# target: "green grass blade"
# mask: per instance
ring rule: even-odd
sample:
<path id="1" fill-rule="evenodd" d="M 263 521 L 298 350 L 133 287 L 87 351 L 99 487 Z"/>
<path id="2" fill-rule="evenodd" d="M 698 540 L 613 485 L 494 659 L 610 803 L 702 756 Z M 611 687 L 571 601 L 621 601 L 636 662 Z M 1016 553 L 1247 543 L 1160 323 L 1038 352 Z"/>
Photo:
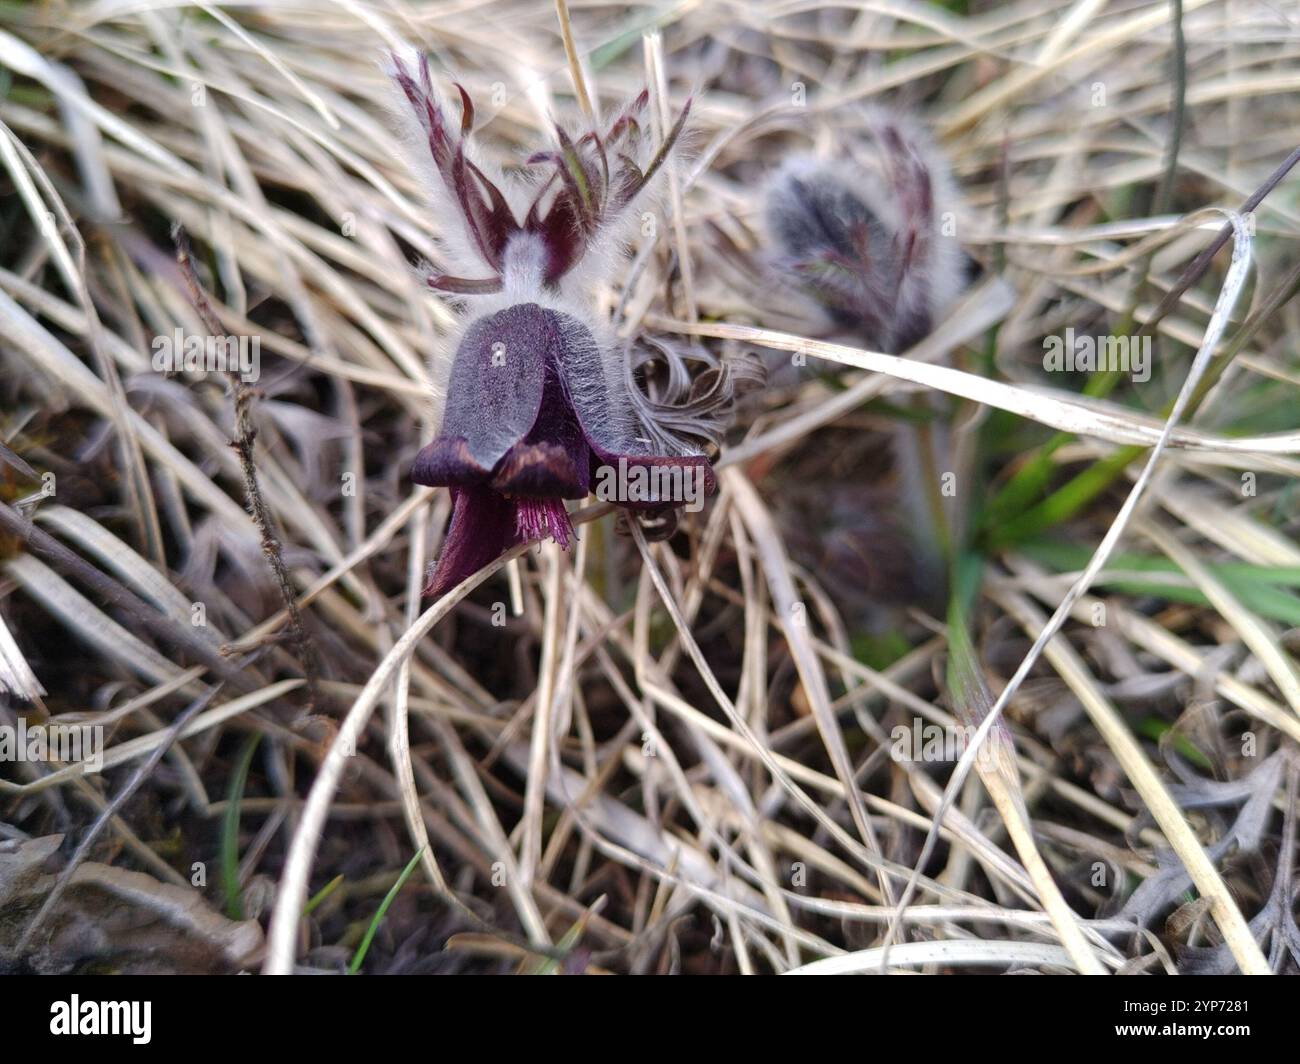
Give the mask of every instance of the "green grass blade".
<path id="1" fill-rule="evenodd" d="M 374 937 L 388 909 L 414 871 L 424 851 L 423 847 L 413 856 L 379 906 L 348 968 L 348 974 L 355 975 L 360 969 Z"/>
<path id="2" fill-rule="evenodd" d="M 303 910 L 303 916 L 310 915 L 314 910 L 338 889 L 345 881 L 345 876 L 341 874 L 332 879 L 319 891 L 309 899 Z"/>
<path id="3" fill-rule="evenodd" d="M 222 877 L 226 900 L 226 910 L 228 917 L 234 920 L 244 920 L 244 912 L 242 904 L 242 888 L 239 882 L 239 829 L 243 796 L 253 757 L 261 737 L 260 733 L 254 733 L 249 737 L 241 751 L 227 794 L 227 805 L 223 822 L 221 845 Z"/>

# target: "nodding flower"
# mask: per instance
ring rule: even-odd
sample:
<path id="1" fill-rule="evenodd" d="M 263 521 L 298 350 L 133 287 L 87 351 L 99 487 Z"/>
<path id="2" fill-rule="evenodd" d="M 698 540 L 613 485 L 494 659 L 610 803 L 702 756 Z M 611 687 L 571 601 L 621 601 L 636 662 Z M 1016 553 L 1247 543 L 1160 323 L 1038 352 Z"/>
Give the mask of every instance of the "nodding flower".
<path id="1" fill-rule="evenodd" d="M 638 218 L 629 208 L 662 172 L 687 118 L 689 103 L 659 146 L 652 151 L 639 121 L 649 98 L 644 91 L 604 127 L 573 136 L 557 126 L 554 145 L 527 158 L 525 165 L 540 173 L 532 183 L 509 182 L 473 151 L 474 107 L 459 84 L 460 123 L 451 126 L 424 59 L 393 56 L 390 71 L 414 164 L 422 174 L 441 226 L 441 269 L 426 268 L 426 284 L 461 301 L 464 309 L 459 335 L 432 359 L 437 436 L 418 453 L 410 474 L 414 483 L 451 488 L 453 509 L 448 535 L 424 594 L 440 595 L 518 543 L 549 537 L 567 548 L 572 528 L 563 499 L 585 499 L 601 468 L 643 469 L 657 485 L 681 484 L 685 476 L 711 494 L 716 484 L 710 462 L 693 441 L 715 437 L 707 411 L 682 429 L 691 405 L 667 408 L 642 392 L 633 373 L 646 359 L 616 340 L 592 312 L 594 287 L 610 275 Z M 676 500 L 667 489 L 609 500 L 659 518 L 674 513 Z"/>
<path id="2" fill-rule="evenodd" d="M 769 184 L 766 199 L 766 224 L 773 246 L 771 264 L 779 275 L 821 306 L 837 329 L 852 333 L 868 346 L 889 353 L 903 352 L 928 334 L 966 284 L 969 262 L 945 223 L 955 223 L 955 190 L 947 163 L 920 129 L 903 116 L 873 111 L 862 140 L 839 142 L 843 155 L 832 161 L 801 153 L 786 160 Z"/>

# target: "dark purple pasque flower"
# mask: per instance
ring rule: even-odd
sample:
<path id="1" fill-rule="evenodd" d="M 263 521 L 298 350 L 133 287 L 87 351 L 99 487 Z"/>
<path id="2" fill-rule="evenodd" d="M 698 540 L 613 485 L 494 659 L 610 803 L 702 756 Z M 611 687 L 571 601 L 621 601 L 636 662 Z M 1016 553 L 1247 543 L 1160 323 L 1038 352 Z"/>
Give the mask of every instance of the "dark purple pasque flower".
<path id="1" fill-rule="evenodd" d="M 712 492 L 715 478 L 705 455 L 653 455 L 645 444 L 626 434 L 633 408 L 624 386 L 607 376 L 601 349 L 586 325 L 568 314 L 533 303 L 519 303 L 474 320 L 458 346 L 448 382 L 445 415 L 437 437 L 417 455 L 410 477 L 415 483 L 452 488 L 455 509 L 442 554 L 426 593 L 441 594 L 518 542 L 549 537 L 567 548 L 571 529 L 563 499 L 586 499 L 600 469 L 645 469 L 647 484 L 668 485 L 669 491 L 653 490 L 648 498 L 616 500 L 634 508 L 655 509 L 681 501 L 670 497 L 674 472 Z"/>
<path id="2" fill-rule="evenodd" d="M 956 193 L 947 163 L 919 128 L 902 116 L 881 111 L 869 115 L 864 139 L 841 141 L 841 154 L 834 160 L 799 154 L 785 161 L 767 188 L 766 221 L 773 247 L 772 264 L 780 275 L 822 307 L 838 330 L 850 332 L 875 349 L 893 353 L 904 351 L 928 334 L 966 284 L 969 263 L 955 238 Z"/>
<path id="3" fill-rule="evenodd" d="M 617 345 L 591 313 L 593 287 L 616 259 L 635 217 L 628 208 L 661 169 L 685 122 L 686 108 L 658 150 L 649 152 L 638 121 L 648 99 L 644 92 L 616 116 L 603 134 L 593 130 L 575 138 L 557 127 L 555 148 L 533 154 L 526 163 L 545 171 L 531 186 L 512 185 L 472 151 L 473 106 L 462 88 L 459 133 L 448 124 L 423 57 L 412 66 L 394 55 L 391 73 L 401 93 L 400 111 L 443 229 L 441 250 L 452 269 L 427 272 L 430 287 L 463 298 L 467 310 L 459 340 L 432 362 L 440 424 L 435 439 L 418 454 L 410 474 L 414 483 L 451 488 L 454 506 L 446 542 L 424 593 L 438 596 L 518 543 L 549 537 L 567 548 L 572 530 L 563 500 L 585 498 L 591 493 L 637 510 L 670 510 L 682 502 L 682 488 L 712 493 L 715 483 L 708 458 L 687 442 L 678 422 L 652 424 L 662 410 L 637 390 L 628 345 Z"/>

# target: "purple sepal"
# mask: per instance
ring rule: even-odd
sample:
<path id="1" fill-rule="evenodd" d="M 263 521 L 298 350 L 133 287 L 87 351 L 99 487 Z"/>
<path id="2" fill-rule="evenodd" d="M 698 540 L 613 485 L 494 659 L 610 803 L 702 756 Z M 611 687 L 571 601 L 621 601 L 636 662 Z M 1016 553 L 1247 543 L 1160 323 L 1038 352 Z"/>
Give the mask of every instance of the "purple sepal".
<path id="1" fill-rule="evenodd" d="M 699 478 L 705 495 L 717 490 L 711 462 L 703 455 L 676 456 L 650 453 L 649 444 L 629 433 L 635 418 L 622 384 L 607 376 L 602 352 L 589 330 L 574 318 L 535 304 L 518 304 L 476 321 L 468 330 L 455 355 L 448 386 L 443 425 L 437 437 L 418 454 L 410 475 L 415 483 L 453 488 L 454 510 L 446 544 L 425 594 L 440 594 L 521 541 L 549 537 L 566 546 L 570 527 L 561 499 L 585 499 L 602 466 L 627 472 L 639 467 L 682 471 L 682 477 Z M 651 511 L 678 506 L 684 499 L 655 496 L 612 500 L 629 509 Z"/>
<path id="2" fill-rule="evenodd" d="M 438 597 L 493 561 L 520 541 L 517 529 L 518 514 L 515 502 L 486 487 L 453 488 L 453 513 L 441 554 L 423 591 L 424 596 Z"/>

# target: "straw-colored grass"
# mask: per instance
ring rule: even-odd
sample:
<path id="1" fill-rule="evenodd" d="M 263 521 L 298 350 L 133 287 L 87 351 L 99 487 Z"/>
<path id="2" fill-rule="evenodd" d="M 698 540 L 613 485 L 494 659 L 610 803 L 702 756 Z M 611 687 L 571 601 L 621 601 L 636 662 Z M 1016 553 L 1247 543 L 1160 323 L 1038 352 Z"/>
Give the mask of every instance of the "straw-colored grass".
<path id="1" fill-rule="evenodd" d="M 213 910 L 176 931 L 176 970 L 345 971 L 363 941 L 364 972 L 1298 971 L 1292 859 L 1300 704 L 1300 569 L 1297 270 L 1300 51 L 1286 6 L 1240 0 L 977 3 L 692 2 L 649 6 L 539 0 L 226 4 L 125 0 L 0 6 L 0 655 L 0 727 L 61 721 L 103 728 L 102 766 L 0 761 L 0 852 L 45 858 L 59 834 L 66 867 L 0 921 L 0 968 L 62 965 L 51 927 L 84 911 L 78 884 L 130 871 Z M 572 513 L 578 545 L 518 548 L 435 602 L 419 596 L 449 518 L 448 492 L 409 483 L 410 460 L 432 431 L 428 358 L 457 316 L 414 270 L 445 230 L 402 160 L 380 61 L 405 41 L 426 48 L 443 83 L 454 76 L 477 101 L 481 148 L 507 164 L 543 143 L 555 117 L 575 127 L 646 87 L 659 133 L 691 96 L 690 142 L 646 230 L 592 307 L 628 339 L 649 333 L 768 367 L 766 385 L 739 394 L 712 501 L 661 543 L 595 500 Z M 963 192 L 954 235 L 982 269 L 952 313 L 912 350 L 891 356 L 827 327 L 763 268 L 763 183 L 786 153 L 853 141 L 876 104 L 911 110 L 934 134 Z M 1046 372 L 1043 340 L 1067 329 L 1153 341 L 1149 381 Z M 248 388 L 221 373 L 155 371 L 154 338 L 219 329 L 260 342 L 261 377 Z M 870 574 L 912 564 L 909 492 L 936 505 L 950 578 L 902 602 Z M 974 734 L 955 760 L 891 757 L 897 734 L 924 725 Z M 171 227 L 184 228 L 215 326 L 178 265 Z M 922 477 L 889 454 L 914 427 L 931 460 Z M 183 930 L 224 946 L 197 962 Z M 421 873 L 393 889 L 416 853 Z"/>

